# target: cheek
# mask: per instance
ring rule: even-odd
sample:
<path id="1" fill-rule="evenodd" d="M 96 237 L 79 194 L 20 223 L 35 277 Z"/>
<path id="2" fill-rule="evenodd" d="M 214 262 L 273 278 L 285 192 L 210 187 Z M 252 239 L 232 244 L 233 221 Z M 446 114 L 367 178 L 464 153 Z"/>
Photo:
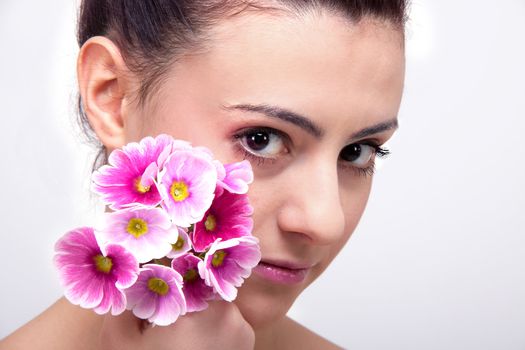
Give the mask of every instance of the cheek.
<path id="1" fill-rule="evenodd" d="M 345 173 L 340 175 L 339 180 L 340 189 L 339 193 L 341 205 L 345 216 L 347 227 L 354 229 L 358 222 L 367 204 L 371 189 L 373 180 L 372 176 L 350 175 Z"/>
<path id="2" fill-rule="evenodd" d="M 254 167 L 254 176 L 255 174 L 254 182 L 250 185 L 248 193 L 249 201 L 254 210 L 252 217 L 254 225 L 253 232 L 261 241 L 262 246 L 268 238 L 269 228 L 272 227 L 270 223 L 275 220 L 277 201 L 275 198 L 275 193 L 269 189 L 267 182 L 257 178 L 257 172 Z M 266 231 L 266 235 L 261 235 L 262 230 Z"/>
<path id="3" fill-rule="evenodd" d="M 341 250 L 353 233 L 361 218 L 368 202 L 372 182 L 370 178 L 356 180 L 360 182 L 356 186 L 352 186 L 351 190 L 342 191 L 341 195 L 341 204 L 345 218 L 345 233 L 337 244 L 335 244 L 331 250 L 332 259 Z"/>
<path id="4" fill-rule="evenodd" d="M 347 228 L 355 229 L 362 215 L 367 204 L 370 192 L 371 186 L 371 180 L 366 183 L 356 189 L 356 190 L 341 196 L 341 203 L 345 217 L 346 224 Z"/>

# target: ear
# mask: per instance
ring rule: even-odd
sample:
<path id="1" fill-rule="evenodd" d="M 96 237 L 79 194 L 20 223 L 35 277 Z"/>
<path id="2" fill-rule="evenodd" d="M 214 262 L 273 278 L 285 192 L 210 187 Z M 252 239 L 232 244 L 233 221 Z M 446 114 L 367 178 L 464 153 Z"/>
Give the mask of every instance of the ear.
<path id="1" fill-rule="evenodd" d="M 124 110 L 125 97 L 129 90 L 129 74 L 118 47 L 110 40 L 104 37 L 98 36 L 87 40 L 80 50 L 77 62 L 77 73 L 79 88 L 84 110 L 91 126 L 99 139 L 109 152 L 124 145 L 125 141 L 124 127 L 125 119 Z"/>

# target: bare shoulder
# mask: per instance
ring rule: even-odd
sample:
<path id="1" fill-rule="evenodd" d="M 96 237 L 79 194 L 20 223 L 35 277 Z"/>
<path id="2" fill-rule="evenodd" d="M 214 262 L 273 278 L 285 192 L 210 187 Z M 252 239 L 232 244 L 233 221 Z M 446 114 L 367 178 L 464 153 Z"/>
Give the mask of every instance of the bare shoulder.
<path id="1" fill-rule="evenodd" d="M 66 300 L 63 297 L 34 319 L 0 341 L 0 350 L 8 349 L 11 350 L 40 349 L 44 350 L 51 349 L 56 350 L 69 349 L 88 350 L 98 348 L 98 336 L 102 322 L 102 317 L 89 310 L 85 310 L 71 304 Z"/>
<path id="2" fill-rule="evenodd" d="M 338 350 L 342 348 L 333 343 L 293 320 L 287 317 L 280 322 L 278 327 L 275 328 L 276 335 L 276 339 L 279 339 L 277 346 L 279 348 L 285 349 L 322 350 Z"/>

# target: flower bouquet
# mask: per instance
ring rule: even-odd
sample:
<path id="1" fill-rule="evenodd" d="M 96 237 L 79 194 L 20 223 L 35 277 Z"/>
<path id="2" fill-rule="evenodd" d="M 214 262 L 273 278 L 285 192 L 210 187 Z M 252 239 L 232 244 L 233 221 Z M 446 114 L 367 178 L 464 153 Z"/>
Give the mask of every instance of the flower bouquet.
<path id="1" fill-rule="evenodd" d="M 247 198 L 248 185 L 254 180 L 250 162 L 244 161 L 225 165 L 215 159 L 207 148 L 193 146 L 187 142 L 160 135 L 155 138 L 147 137 L 136 143 L 131 143 L 110 153 L 108 163 L 92 174 L 92 189 L 112 211 L 104 213 L 103 223 L 97 227 L 83 227 L 68 232 L 56 243 L 54 260 L 68 300 L 73 304 L 92 309 L 99 314 L 111 313 L 117 315 L 128 309 L 136 316 L 157 325 L 173 324 L 181 314 L 205 310 L 212 299 L 235 300 L 238 289 L 261 259 L 258 241 L 251 233 L 253 225 L 251 217 L 253 210 Z"/>

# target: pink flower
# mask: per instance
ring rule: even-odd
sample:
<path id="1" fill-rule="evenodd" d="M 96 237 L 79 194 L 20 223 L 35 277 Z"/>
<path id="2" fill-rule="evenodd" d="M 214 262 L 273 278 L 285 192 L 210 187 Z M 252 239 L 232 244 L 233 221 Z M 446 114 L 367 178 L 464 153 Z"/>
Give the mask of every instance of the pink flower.
<path id="1" fill-rule="evenodd" d="M 177 258 L 172 261 L 172 268 L 179 272 L 183 277 L 183 292 L 185 296 L 187 308 L 187 312 L 202 311 L 208 307 L 207 301 L 210 300 L 215 299 L 215 294 L 212 288 L 206 285 L 204 281 L 200 276 L 198 270 L 198 263 L 202 260 L 191 254 L 186 254 Z"/>
<path id="2" fill-rule="evenodd" d="M 138 142 L 129 143 L 121 149 L 116 149 L 109 156 L 109 165 L 105 165 L 92 174 L 92 190 L 101 196 L 104 202 L 114 210 L 141 205 L 150 207 L 154 207 L 160 203 L 161 197 L 154 183 L 155 177 L 172 150 L 173 140 L 169 135 L 160 135 L 155 138 L 147 137 Z"/>
<path id="3" fill-rule="evenodd" d="M 214 192 L 217 180 L 217 171 L 209 155 L 196 149 L 188 150 L 181 149 L 174 152 L 164 164 L 164 168 L 159 175 L 159 182 L 158 187 L 163 199 L 161 206 L 169 213 L 174 224 L 178 226 L 187 227 L 196 222 L 201 220 L 205 212 L 209 208 L 214 197 Z"/>
<path id="4" fill-rule="evenodd" d="M 224 165 L 225 175 L 219 179 L 219 185 L 228 191 L 232 193 L 243 194 L 247 193 L 248 189 L 248 185 L 253 182 L 253 173 L 250 162 L 247 160 L 243 161 Z"/>
<path id="5" fill-rule="evenodd" d="M 151 322 L 158 325 L 165 326 L 174 323 L 180 315 L 186 314 L 186 302 L 182 290 L 182 286 L 183 282 L 182 277 L 179 273 L 171 268 L 165 266 L 153 264 L 146 264 L 140 270 L 140 274 L 136 283 L 131 287 L 125 290 L 128 302 L 127 308 L 131 310 L 134 315 L 142 319 L 147 319 Z"/>
<path id="6" fill-rule="evenodd" d="M 59 271 L 60 278 L 65 288 L 65 296 L 71 303 L 86 308 L 93 308 L 96 313 L 101 314 L 107 313 L 111 309 L 112 315 L 117 315 L 123 312 L 126 306 L 126 298 L 121 289 L 130 287 L 137 279 L 139 266 L 133 255 L 127 251 L 122 246 L 111 244 L 104 247 L 104 252 L 99 248 L 92 228 L 84 227 L 66 233 L 55 245 L 56 254 L 53 260 Z"/>
<path id="7" fill-rule="evenodd" d="M 233 301 L 237 295 L 237 291 L 236 287 L 240 287 L 244 281 L 243 279 L 249 277 L 253 268 L 259 263 L 261 256 L 257 238 L 249 235 L 224 241 L 219 239 L 212 244 L 203 261 L 199 262 L 198 267 L 199 273 L 207 285 L 212 287 L 224 300 Z"/>
<path id="8" fill-rule="evenodd" d="M 184 228 L 179 227 L 178 230 L 178 236 L 177 240 L 174 244 L 170 245 L 172 246 L 172 250 L 168 253 L 167 252 L 167 257 L 173 259 L 185 254 L 192 248 L 190 239 L 188 234 Z"/>
<path id="9" fill-rule="evenodd" d="M 233 194 L 218 187 L 215 198 L 210 208 L 205 214 L 202 220 L 196 224 L 192 238 L 194 249 L 198 251 L 203 251 L 219 237 L 224 241 L 233 238 L 250 235 L 253 227 L 253 223 L 250 216 L 253 212 L 253 208 L 249 205 L 247 194 Z"/>
<path id="10" fill-rule="evenodd" d="M 127 209 L 105 214 L 105 224 L 99 229 L 97 229 L 97 239 L 101 244 L 116 243 L 121 245 L 134 254 L 137 259 L 140 263 L 144 263 L 154 259 L 159 259 L 165 256 L 172 250 L 172 244 L 176 243 L 178 238 L 178 231 L 176 227 L 172 225 L 169 217 L 164 210 L 157 208 L 145 209 Z"/>

